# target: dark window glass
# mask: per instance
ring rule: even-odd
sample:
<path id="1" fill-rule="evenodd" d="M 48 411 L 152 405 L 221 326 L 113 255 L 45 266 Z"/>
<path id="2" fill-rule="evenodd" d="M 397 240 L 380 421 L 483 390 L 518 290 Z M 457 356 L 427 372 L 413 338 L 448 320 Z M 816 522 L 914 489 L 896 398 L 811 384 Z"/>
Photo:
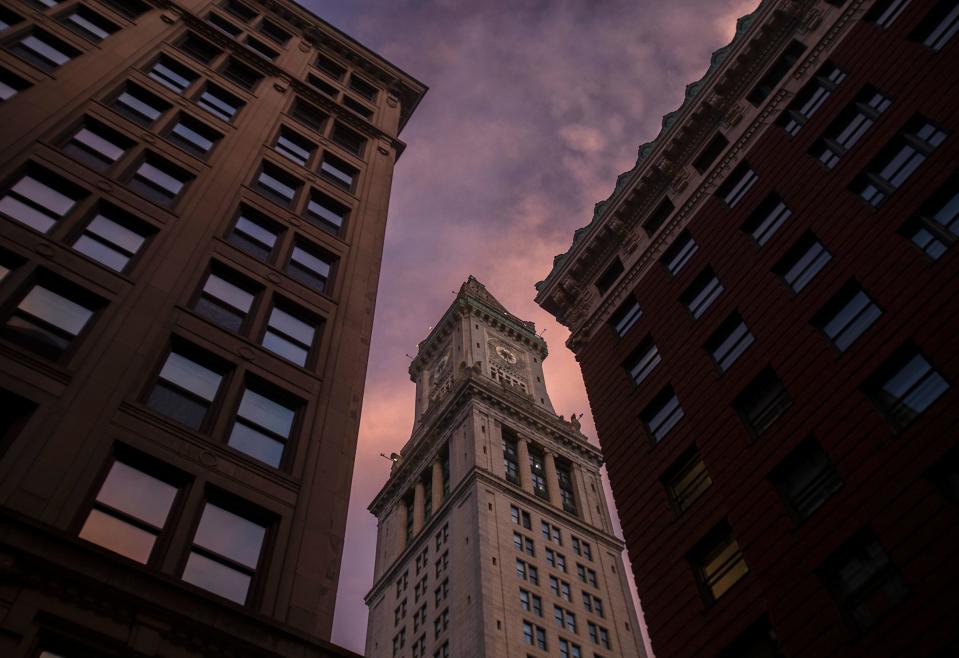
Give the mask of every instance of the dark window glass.
<path id="1" fill-rule="evenodd" d="M 662 359 L 657 347 L 654 343 L 651 336 L 647 336 L 623 363 L 624 368 L 636 385 L 641 384 L 661 361 Z"/>
<path id="2" fill-rule="evenodd" d="M 316 150 L 316 145 L 312 142 L 292 131 L 284 127 L 280 131 L 277 136 L 274 147 L 277 151 L 292 161 L 302 166 L 307 166 Z"/>
<path id="3" fill-rule="evenodd" d="M 345 107 L 355 113 L 369 121 L 373 118 L 375 111 L 352 98 L 346 95 L 343 96 L 342 102 Z"/>
<path id="4" fill-rule="evenodd" d="M 62 17 L 60 21 L 70 29 L 84 37 L 95 42 L 104 40 L 119 29 L 117 25 L 83 5 L 76 5 L 75 9 Z"/>
<path id="5" fill-rule="evenodd" d="M 543 451 L 538 447 L 530 444 L 528 448 L 529 458 L 529 462 L 531 477 L 531 481 L 534 494 L 541 498 L 548 500 L 549 496 L 545 474 L 545 457 Z"/>
<path id="6" fill-rule="evenodd" d="M 316 341 L 320 322 L 314 315 L 289 302 L 277 299 L 268 319 L 267 328 L 262 340 L 262 345 L 267 349 L 300 366 L 306 366 L 312 347 Z"/>
<path id="7" fill-rule="evenodd" d="M 772 194 L 764 200 L 743 224 L 742 229 L 754 239 L 759 246 L 765 245 L 782 225 L 791 217 L 791 211 L 776 193 Z"/>
<path id="8" fill-rule="evenodd" d="M 236 223 L 227 238 L 230 242 L 259 259 L 266 261 L 271 255 L 282 230 L 281 226 L 264 215 L 250 208 L 243 206 L 240 210 Z"/>
<path id="9" fill-rule="evenodd" d="M 792 405 L 792 401 L 784 386 L 772 368 L 766 368 L 741 392 L 733 402 L 735 408 L 752 434 L 758 436 L 767 429 Z"/>
<path id="10" fill-rule="evenodd" d="M 291 37 L 291 34 L 271 21 L 264 19 L 259 26 L 259 32 L 276 43 L 284 45 L 288 42 Z"/>
<path id="11" fill-rule="evenodd" d="M 218 14 L 211 12 L 206 17 L 206 21 L 221 31 L 235 38 L 243 32 L 243 29 L 235 25 Z"/>
<path id="12" fill-rule="evenodd" d="M 155 231 L 143 222 L 112 206 L 103 203 L 72 245 L 75 250 L 118 272 L 124 271 L 139 252 L 148 237 Z"/>
<path id="13" fill-rule="evenodd" d="M 193 175 L 185 170 L 152 154 L 148 153 L 128 181 L 128 186 L 135 191 L 152 200 L 164 205 L 172 205 L 185 188 L 188 183 L 193 179 Z"/>
<path id="14" fill-rule="evenodd" d="M 360 78 L 353 74 L 350 78 L 349 88 L 371 101 L 375 101 L 378 91 L 376 87 L 370 83 Z"/>
<path id="15" fill-rule="evenodd" d="M 891 25 L 907 6 L 910 0 L 878 0 L 864 16 L 864 20 L 874 23 L 880 27 L 887 28 Z"/>
<path id="16" fill-rule="evenodd" d="M 285 207 L 291 207 L 303 183 L 283 170 L 265 162 L 256 180 L 256 188 L 268 198 Z"/>
<path id="17" fill-rule="evenodd" d="M 263 78 L 262 74 L 232 57 L 227 60 L 222 70 L 224 76 L 246 90 L 254 91 Z"/>
<path id="18" fill-rule="evenodd" d="M 294 102 L 291 108 L 291 115 L 306 126 L 322 134 L 328 116 L 318 108 L 306 102 L 298 97 Z"/>
<path id="19" fill-rule="evenodd" d="M 649 237 L 652 237 L 665 222 L 676 208 L 667 196 L 658 205 L 642 224 L 643 229 Z"/>
<path id="20" fill-rule="evenodd" d="M 296 406 L 277 398 L 275 394 L 262 390 L 247 387 L 243 393 L 235 422 L 228 441 L 230 446 L 274 467 L 278 467 L 282 459 L 284 448 L 292 434 L 296 417 Z"/>
<path id="21" fill-rule="evenodd" d="M 698 250 L 698 245 L 688 231 L 685 231 L 680 234 L 669 248 L 664 253 L 661 260 L 666 267 L 671 276 L 676 276 Z"/>
<path id="22" fill-rule="evenodd" d="M 17 438 L 30 420 L 38 405 L 34 402 L 0 387 L 0 408 L 4 409 L 0 419 L 0 456 L 1 458 L 8 448 Z M 0 266 L 0 271 L 6 267 Z"/>
<path id="23" fill-rule="evenodd" d="M 765 617 L 755 623 L 735 640 L 718 654 L 716 658 L 783 658 L 783 654 L 779 648 L 775 633 Z"/>
<path id="24" fill-rule="evenodd" d="M 924 205 L 918 216 L 907 223 L 900 232 L 933 260 L 937 260 L 959 237 L 959 180 L 953 177 Z"/>
<path id="25" fill-rule="evenodd" d="M 728 370 L 744 351 L 753 343 L 754 339 L 747 326 L 738 313 L 734 313 L 722 323 L 709 339 L 704 346 L 722 372 Z"/>
<path id="26" fill-rule="evenodd" d="M 870 163 L 865 172 L 854 180 L 851 189 L 865 201 L 875 207 L 880 205 L 916 171 L 925 160 L 946 139 L 946 133 L 930 122 L 918 116 L 909 122 L 901 133 Z"/>
<path id="27" fill-rule="evenodd" d="M 307 78 L 307 82 L 325 95 L 331 98 L 336 98 L 338 91 L 336 87 L 326 82 L 317 76 L 308 73 Z"/>
<path id="28" fill-rule="evenodd" d="M 100 171 L 104 170 L 121 158 L 127 151 L 135 145 L 135 141 L 110 127 L 89 117 L 84 119 L 82 125 L 76 129 L 62 146 L 62 150 L 69 155 Z"/>
<path id="29" fill-rule="evenodd" d="M 320 169 L 320 173 L 328 180 L 340 187 L 348 191 L 353 189 L 358 172 L 358 170 L 339 158 L 334 156 L 329 153 L 325 153 L 321 162 Z"/>
<path id="30" fill-rule="evenodd" d="M 12 310 L 2 328 L 2 337 L 49 359 L 57 360 L 66 352 L 88 324 L 103 301 L 71 283 L 56 277 L 41 274 L 38 281 L 33 284 Z"/>
<path id="31" fill-rule="evenodd" d="M 695 444 L 683 453 L 669 468 L 663 476 L 662 480 L 677 515 L 682 513 L 711 486 L 712 480 Z"/>
<path id="32" fill-rule="evenodd" d="M 610 320 L 610 324 L 618 336 L 622 337 L 635 325 L 642 315 L 642 310 L 638 301 L 633 297 L 629 297 L 625 301 L 613 315 Z"/>
<path id="33" fill-rule="evenodd" d="M 0 7 L 0 31 L 4 31 L 10 27 L 23 21 L 22 17 L 6 7 Z"/>
<path id="34" fill-rule="evenodd" d="M 174 125 L 170 129 L 167 135 L 169 139 L 195 155 L 204 156 L 210 153 L 216 144 L 224 135 L 214 130 L 202 122 L 186 114 L 181 114 Z"/>
<path id="35" fill-rule="evenodd" d="M 725 149 L 729 143 L 727 138 L 721 133 L 717 133 L 710 141 L 693 163 L 693 167 L 701 174 L 704 174 L 709 167 L 719 156 Z"/>
<path id="36" fill-rule="evenodd" d="M 805 45 L 793 39 L 748 95 L 747 100 L 750 104 L 757 106 L 771 94 L 773 90 L 792 68 L 806 49 Z"/>
<path id="37" fill-rule="evenodd" d="M 198 36 L 192 32 L 188 32 L 184 38 L 178 44 L 179 49 L 195 59 L 203 63 L 208 64 L 221 55 L 223 50 L 204 39 Z"/>
<path id="38" fill-rule="evenodd" d="M 266 527 L 260 523 L 230 511 L 211 502 L 206 502 L 182 576 L 183 580 L 237 603 L 245 604 L 248 598 L 252 581 L 256 571 L 266 535 Z"/>
<path id="39" fill-rule="evenodd" d="M 780 116 L 777 122 L 791 136 L 795 136 L 806 122 L 825 102 L 836 88 L 846 78 L 846 73 L 831 62 L 826 62 L 819 70 L 814 78 L 804 86 L 787 108 Z"/>
<path id="40" fill-rule="evenodd" d="M 334 143 L 355 155 L 362 157 L 366 143 L 366 138 L 354 131 L 336 122 L 331 135 L 331 139 Z"/>
<path id="41" fill-rule="evenodd" d="M 30 32 L 8 46 L 11 51 L 41 69 L 51 71 L 65 64 L 82 52 L 62 40 L 39 28 L 33 28 Z"/>
<path id="42" fill-rule="evenodd" d="M 315 66 L 333 79 L 338 81 L 342 79 L 347 69 L 324 55 L 317 55 L 315 62 Z"/>
<path id="43" fill-rule="evenodd" d="M 732 172 L 722 184 L 717 191 L 717 195 L 725 204 L 731 208 L 736 206 L 746 194 L 751 187 L 757 182 L 758 176 L 751 168 L 748 163 L 743 162 Z"/>
<path id="44" fill-rule="evenodd" d="M 229 331 L 239 332 L 243 323 L 253 304 L 257 293 L 256 285 L 223 268 L 215 266 L 204 282 L 194 307 L 194 311 Z"/>
<path id="45" fill-rule="evenodd" d="M 321 292 L 325 292 L 329 284 L 334 261 L 334 257 L 320 249 L 303 241 L 298 241 L 293 248 L 287 268 L 288 274 L 300 282 Z"/>
<path id="46" fill-rule="evenodd" d="M 904 428 L 941 397 L 949 388 L 949 384 L 942 376 L 914 346 L 907 344 L 886 361 L 866 384 L 866 390 L 893 424 L 898 428 Z"/>
<path id="47" fill-rule="evenodd" d="M 112 104 L 115 109 L 124 116 L 144 126 L 150 126 L 165 112 L 171 108 L 171 104 L 152 93 L 133 83 L 127 83 L 122 91 L 117 95 Z"/>
<path id="48" fill-rule="evenodd" d="M 116 11 L 132 20 L 137 18 L 151 9 L 151 6 L 141 0 L 99 0 Z"/>
<path id="49" fill-rule="evenodd" d="M 680 300 L 687 308 L 694 318 L 700 318 L 725 289 L 714 273 L 710 268 L 706 268 L 694 281 L 683 294 Z"/>
<path id="50" fill-rule="evenodd" d="M 504 428 L 502 444 L 504 457 L 504 472 L 506 479 L 515 484 L 520 485 L 518 466 L 517 445 L 517 439 Z M 516 512 L 518 523 L 519 513 L 518 508 Z"/>
<path id="51" fill-rule="evenodd" d="M 206 87 L 196 99 L 198 105 L 212 114 L 226 122 L 230 122 L 235 116 L 244 104 L 240 99 L 219 87 L 211 83 L 207 83 Z"/>
<path id="52" fill-rule="evenodd" d="M 612 286 L 624 271 L 624 266 L 618 257 L 615 257 L 608 267 L 596 280 L 595 285 L 600 294 L 605 294 Z"/>
<path id="53" fill-rule="evenodd" d="M 565 512 L 576 515 L 577 511 L 576 500 L 573 487 L 571 465 L 570 463 L 563 460 L 556 460 L 557 477 L 561 502 Z M 560 563 L 560 567 L 565 573 L 565 557 L 559 554 Z"/>
<path id="54" fill-rule="evenodd" d="M 913 34 L 911 38 L 936 51 L 940 51 L 959 30 L 959 3 L 955 0 L 940 0 L 923 20 Z"/>
<path id="55" fill-rule="evenodd" d="M 245 44 L 251 51 L 271 61 L 275 60 L 280 55 L 277 51 L 271 48 L 259 40 L 249 36 L 246 37 Z"/>
<path id="56" fill-rule="evenodd" d="M 704 599 L 709 604 L 718 599 L 746 574 L 749 570 L 739 545 L 733 537 L 728 523 L 722 522 L 693 549 L 688 558 L 698 579 Z"/>
<path id="57" fill-rule="evenodd" d="M 222 364 L 213 361 L 211 357 L 201 354 L 193 354 L 191 350 L 177 347 L 169 353 L 160 372 L 156 383 L 147 397 L 147 405 L 156 411 L 173 419 L 195 430 L 201 429 L 222 382 L 226 369 Z"/>
<path id="58" fill-rule="evenodd" d="M 337 201 L 331 197 L 316 190 L 312 189 L 306 210 L 306 215 L 312 222 L 330 233 L 338 235 L 341 231 L 350 211 L 349 207 Z"/>
<path id="59" fill-rule="evenodd" d="M 646 407 L 640 415 L 641 419 L 655 443 L 659 443 L 682 418 L 684 413 L 671 386 L 666 386 Z"/>
<path id="60" fill-rule="evenodd" d="M 840 488 L 841 481 L 831 461 L 819 445 L 813 439 L 803 443 L 785 458 L 775 469 L 770 476 L 784 503 L 797 520 L 806 519 Z"/>
<path id="61" fill-rule="evenodd" d="M 824 134 L 811 148 L 810 154 L 815 157 L 826 167 L 830 169 L 834 168 L 845 154 L 855 146 L 879 117 L 891 104 L 891 100 L 871 87 L 867 87 L 852 105 L 840 114 L 826 130 Z"/>
<path id="62" fill-rule="evenodd" d="M 858 283 L 851 282 L 829 301 L 813 319 L 813 324 L 825 333 L 839 351 L 843 352 L 881 316 L 882 312 L 870 297 Z"/>
<path id="63" fill-rule="evenodd" d="M 161 55 L 147 72 L 148 77 L 158 82 L 169 89 L 179 94 L 186 90 L 199 77 L 194 71 L 165 55 Z"/>
<path id="64" fill-rule="evenodd" d="M 77 202 L 87 196 L 86 191 L 46 170 L 37 167 L 31 168 L 11 185 L 0 198 L 0 211 L 5 215 L 42 233 L 47 233 L 74 208 Z"/>
<path id="65" fill-rule="evenodd" d="M 248 6 L 236 0 L 225 0 L 222 5 L 228 12 L 245 22 L 251 21 L 258 16 L 257 12 Z"/>
<path id="66" fill-rule="evenodd" d="M 42 9 L 46 9 L 55 7 L 60 4 L 63 0 L 25 0 L 29 3 L 33 5 Z"/>
<path id="67" fill-rule="evenodd" d="M 795 293 L 799 293 L 831 259 L 831 255 L 812 233 L 807 233 L 789 250 L 774 268 L 774 272 L 783 278 L 785 282 Z"/>
<path id="68" fill-rule="evenodd" d="M 8 100 L 18 93 L 27 89 L 32 86 L 29 82 L 7 70 L 7 69 L 0 67 L 0 102 Z"/>

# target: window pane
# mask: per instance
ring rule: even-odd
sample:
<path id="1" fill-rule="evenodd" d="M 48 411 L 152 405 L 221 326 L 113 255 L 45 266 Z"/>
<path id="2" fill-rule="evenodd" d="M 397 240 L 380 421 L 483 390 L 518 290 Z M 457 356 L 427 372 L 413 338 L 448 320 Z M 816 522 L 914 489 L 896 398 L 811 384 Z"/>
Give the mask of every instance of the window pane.
<path id="1" fill-rule="evenodd" d="M 173 196 L 178 195 L 184 186 L 184 182 L 165 172 L 152 164 L 148 162 L 144 162 L 137 171 L 137 175 Z"/>
<path id="2" fill-rule="evenodd" d="M 265 334 L 262 343 L 263 347 L 288 360 L 300 366 L 305 366 L 308 355 L 308 350 L 276 333 L 269 329 Z"/>
<path id="3" fill-rule="evenodd" d="M 239 419 L 234 425 L 229 438 L 228 445 L 269 465 L 275 467 L 280 465 L 284 448 L 284 444 L 273 437 L 249 425 Z"/>
<path id="4" fill-rule="evenodd" d="M 248 312 L 253 303 L 254 295 L 239 287 L 214 274 L 210 274 L 203 288 L 203 291 L 245 314 Z"/>
<path id="5" fill-rule="evenodd" d="M 263 526 L 208 502 L 204 509 L 194 540 L 195 544 L 248 567 L 252 569 L 256 567 L 266 530 Z"/>
<path id="6" fill-rule="evenodd" d="M 302 343 L 306 345 L 312 344 L 315 334 L 315 326 L 301 320 L 279 308 L 275 307 L 272 311 L 269 321 L 269 325 L 279 330 Z"/>
<path id="7" fill-rule="evenodd" d="M 190 554 L 182 576 L 183 580 L 240 604 L 245 603 L 251 580 L 249 576 L 194 552 Z"/>
<path id="8" fill-rule="evenodd" d="M 131 559 L 144 564 L 148 561 L 156 539 L 154 534 L 93 508 L 78 535 L 83 539 L 99 545 Z"/>
<path id="9" fill-rule="evenodd" d="M 18 309 L 47 322 L 74 336 L 78 335 L 94 313 L 93 311 L 37 284 L 18 305 Z"/>
<path id="10" fill-rule="evenodd" d="M 289 437 L 295 417 L 295 411 L 251 390 L 247 389 L 244 393 L 238 412 L 240 416 L 268 430 L 285 437 Z"/>
<path id="11" fill-rule="evenodd" d="M 128 514 L 160 529 L 163 527 L 177 493 L 176 487 L 121 462 L 117 461 L 113 465 L 98 494 L 96 500 Z"/>
<path id="12" fill-rule="evenodd" d="M 221 375 L 175 352 L 171 352 L 168 357 L 160 373 L 161 378 L 178 386 L 208 401 L 212 401 L 215 397 L 222 379 Z"/>

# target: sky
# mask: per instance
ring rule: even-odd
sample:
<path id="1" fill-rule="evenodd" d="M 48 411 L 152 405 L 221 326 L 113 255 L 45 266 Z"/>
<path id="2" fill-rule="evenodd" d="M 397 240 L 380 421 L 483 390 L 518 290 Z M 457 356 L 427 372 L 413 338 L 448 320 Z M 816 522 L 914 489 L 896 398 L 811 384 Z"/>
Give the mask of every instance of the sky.
<path id="1" fill-rule="evenodd" d="M 610 195 L 617 175 L 634 166 L 638 146 L 658 135 L 662 116 L 681 105 L 685 86 L 704 75 L 711 52 L 731 41 L 737 18 L 755 9 L 759 0 L 302 0 L 301 4 L 431 87 L 400 137 L 409 144 L 395 171 L 353 484 L 332 641 L 362 654 L 368 613 L 362 599 L 371 586 L 377 520 L 365 509 L 388 477 L 389 462 L 378 454 L 399 451 L 412 430 L 414 387 L 407 373 L 410 355 L 447 308 L 467 275 L 474 274 L 514 315 L 535 322 L 552 351 L 544 364 L 546 383 L 558 414 L 584 413 L 583 432 L 595 442 L 595 431 L 578 365 L 565 344 L 569 332 L 534 303 L 534 284 L 549 273 L 553 257 L 569 248 L 573 230 L 589 222 L 594 204 Z"/>

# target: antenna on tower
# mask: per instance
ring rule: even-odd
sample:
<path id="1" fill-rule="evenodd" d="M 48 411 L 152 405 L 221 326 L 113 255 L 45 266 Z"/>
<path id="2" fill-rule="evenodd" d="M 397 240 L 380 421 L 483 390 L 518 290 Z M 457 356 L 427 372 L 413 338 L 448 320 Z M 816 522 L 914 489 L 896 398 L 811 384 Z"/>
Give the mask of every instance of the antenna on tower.
<path id="1" fill-rule="evenodd" d="M 540 331 L 538 335 L 541 337 L 546 333 L 547 329 L 548 328 L 543 328 L 542 331 Z"/>
<path id="2" fill-rule="evenodd" d="M 399 457 L 398 453 L 393 453 L 389 456 L 388 456 L 381 452 L 379 455 L 380 456 L 394 464 L 398 461 Z"/>
<path id="3" fill-rule="evenodd" d="M 403 355 L 409 359 L 412 360 L 415 358 L 407 353 Z"/>

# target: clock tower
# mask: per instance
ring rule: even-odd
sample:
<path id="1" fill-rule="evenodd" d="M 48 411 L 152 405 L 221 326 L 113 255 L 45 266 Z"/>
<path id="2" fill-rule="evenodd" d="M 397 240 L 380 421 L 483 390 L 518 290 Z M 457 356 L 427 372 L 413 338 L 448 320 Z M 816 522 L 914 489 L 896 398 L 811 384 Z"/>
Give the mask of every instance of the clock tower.
<path id="1" fill-rule="evenodd" d="M 379 520 L 373 587 L 365 599 L 370 609 L 366 653 L 371 658 L 447 658 L 523 658 L 548 654 L 574 658 L 646 658 L 622 560 L 623 544 L 613 533 L 599 474 L 603 456 L 580 431 L 578 420 L 556 415 L 546 389 L 542 365 L 549 351 L 532 323 L 514 316 L 471 275 L 443 316 L 420 345 L 408 371 L 417 388 L 412 435 L 395 458 L 389 479 L 369 507 Z"/>

